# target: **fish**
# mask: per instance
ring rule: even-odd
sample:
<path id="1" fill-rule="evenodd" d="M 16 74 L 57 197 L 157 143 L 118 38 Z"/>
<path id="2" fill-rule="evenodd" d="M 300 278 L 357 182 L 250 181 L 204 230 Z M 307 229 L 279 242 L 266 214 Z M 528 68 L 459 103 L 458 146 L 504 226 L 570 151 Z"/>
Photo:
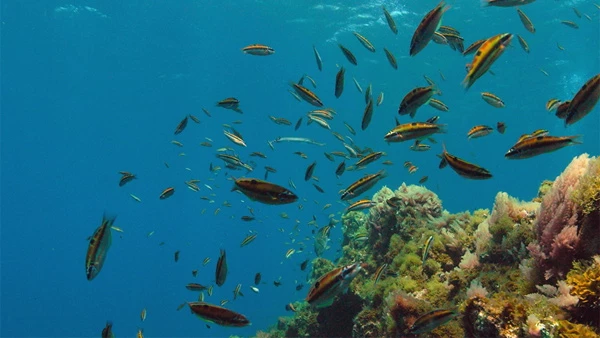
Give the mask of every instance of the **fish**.
<path id="1" fill-rule="evenodd" d="M 234 110 L 234 111 L 239 113 L 243 113 L 243 112 L 239 107 L 240 102 L 237 98 L 233 97 L 229 97 L 229 98 L 224 99 L 216 103 L 216 106 L 221 107 L 227 109 Z M 205 109 L 205 113 L 207 113 L 210 117 L 210 113 L 208 113 Z"/>
<path id="2" fill-rule="evenodd" d="M 195 116 L 191 114 L 188 115 L 191 120 L 198 124 L 202 123 L 201 122 L 198 117 Z"/>
<path id="3" fill-rule="evenodd" d="M 253 286 L 249 286 L 252 291 L 256 293 L 259 293 L 260 291 L 257 287 Z"/>
<path id="4" fill-rule="evenodd" d="M 504 122 L 497 122 L 497 127 L 496 127 L 498 131 L 500 134 L 504 134 L 505 130 L 506 130 L 506 126 Z"/>
<path id="5" fill-rule="evenodd" d="M 423 184 L 428 180 L 428 176 L 423 176 L 418 182 L 419 184 Z"/>
<path id="6" fill-rule="evenodd" d="M 226 251 L 222 249 L 221 248 L 219 257 L 217 263 L 215 273 L 215 277 L 216 283 L 218 286 L 222 286 L 225 282 L 227 275 L 228 269 L 226 259 Z"/>
<path id="7" fill-rule="evenodd" d="M 566 118 L 569 114 L 569 108 L 571 101 L 572 100 L 567 100 L 569 101 L 559 102 L 555 110 L 555 114 L 558 118 L 562 119 L 566 119 Z"/>
<path id="8" fill-rule="evenodd" d="M 260 44 L 253 44 L 242 48 L 242 53 L 247 54 L 259 56 L 266 56 L 271 55 L 275 53 L 274 49 L 268 46 Z"/>
<path id="9" fill-rule="evenodd" d="M 262 277 L 260 272 L 259 272 L 255 274 L 254 280 L 254 284 L 257 285 L 260 283 Z"/>
<path id="10" fill-rule="evenodd" d="M 433 243 L 434 236 L 429 236 L 429 237 L 426 241 L 423 252 L 422 257 L 422 266 L 424 266 L 432 243 Z"/>
<path id="11" fill-rule="evenodd" d="M 211 259 L 209 258 L 211 257 L 205 257 L 205 259 L 203 261 L 202 265 L 205 266 L 209 263 Z"/>
<path id="12" fill-rule="evenodd" d="M 351 211 L 357 211 L 369 209 L 377 205 L 377 202 L 367 199 L 363 199 L 354 203 L 347 207 L 344 211 L 344 213 L 347 213 Z"/>
<path id="13" fill-rule="evenodd" d="M 324 308 L 332 305 L 336 296 L 346 291 L 352 281 L 362 269 L 363 265 L 362 263 L 355 263 L 353 264 L 337 268 L 336 268 L 322 275 L 311 287 L 305 300 L 312 306 L 318 308 Z"/>
<path id="14" fill-rule="evenodd" d="M 371 101 L 372 99 L 372 83 L 371 85 L 370 83 L 365 92 L 365 103 L 368 103 L 370 99 Z"/>
<path id="15" fill-rule="evenodd" d="M 355 167 L 359 168 L 364 167 L 373 162 L 386 155 L 386 153 L 380 151 L 378 152 L 374 152 L 370 153 L 359 160 L 355 165 Z"/>
<path id="16" fill-rule="evenodd" d="M 528 44 L 524 38 L 519 35 L 517 35 L 518 40 L 520 45 L 525 52 L 528 53 L 530 52 L 530 49 Z"/>
<path id="17" fill-rule="evenodd" d="M 234 143 L 241 146 L 246 147 L 248 147 L 247 146 L 244 141 L 241 137 L 233 133 L 232 133 L 225 130 L 223 132 L 226 137 Z"/>
<path id="18" fill-rule="evenodd" d="M 437 31 L 436 31 L 432 37 L 432 41 L 433 41 L 438 44 L 444 45 L 448 45 L 448 41 L 444 35 Z"/>
<path id="19" fill-rule="evenodd" d="M 139 328 L 141 329 L 138 329 L 136 336 L 136 338 L 144 338 L 143 331 L 143 329 Z"/>
<path id="20" fill-rule="evenodd" d="M 363 117 L 361 123 L 361 129 L 364 130 L 368 127 L 371 121 L 373 113 L 373 100 L 369 99 L 366 105 L 363 113 Z"/>
<path id="21" fill-rule="evenodd" d="M 441 26 L 442 16 L 449 8 L 442 0 L 434 9 L 427 13 L 420 23 L 415 31 L 411 40 L 409 56 L 414 56 L 424 49 L 432 38 L 436 30 Z"/>
<path id="22" fill-rule="evenodd" d="M 411 174 L 415 173 L 418 169 L 418 167 L 414 165 L 411 165 L 408 169 L 409 174 Z"/>
<path id="23" fill-rule="evenodd" d="M 493 128 L 485 125 L 477 125 L 470 129 L 467 135 L 469 139 L 482 137 L 490 134 L 493 130 Z"/>
<path id="24" fill-rule="evenodd" d="M 130 197 L 136 201 L 139 202 L 141 202 L 141 199 L 138 197 L 132 194 L 130 194 Z"/>
<path id="25" fill-rule="evenodd" d="M 443 146 L 443 153 L 437 156 L 442 159 L 439 166 L 440 169 L 448 165 L 458 174 L 463 177 L 469 179 L 477 179 L 479 180 L 492 178 L 492 174 L 486 169 L 477 165 L 468 162 L 462 159 L 448 153 L 444 144 Z"/>
<path id="26" fill-rule="evenodd" d="M 416 139 L 421 139 L 426 138 L 436 133 L 445 133 L 445 125 L 426 122 L 414 122 L 410 123 L 401 124 L 396 126 L 383 137 L 386 142 L 401 142 Z"/>
<path id="27" fill-rule="evenodd" d="M 439 92 L 435 86 L 430 86 L 426 87 L 419 87 L 415 88 L 405 95 L 399 107 L 398 112 L 401 115 L 405 115 L 409 114 L 412 119 L 415 115 L 418 109 L 423 105 L 428 103 L 434 94 L 439 94 Z"/>
<path id="28" fill-rule="evenodd" d="M 381 91 L 377 98 L 377 106 L 379 106 L 383 103 L 384 97 L 384 93 L 382 92 Z"/>
<path id="29" fill-rule="evenodd" d="M 536 0 L 482 0 L 482 4 L 485 6 L 508 7 L 525 5 L 533 2 Z"/>
<path id="30" fill-rule="evenodd" d="M 296 123 L 294 129 L 296 131 L 298 130 L 301 125 L 303 119 L 302 118 L 301 116 Z"/>
<path id="31" fill-rule="evenodd" d="M 492 64 L 499 58 L 510 43 L 512 39 L 513 35 L 509 33 L 502 33 L 504 34 L 499 34 L 488 39 L 480 46 L 471 63 L 467 65 L 467 75 L 463 81 L 463 85 L 467 91 L 475 82 L 479 78 L 488 71 Z"/>
<path id="32" fill-rule="evenodd" d="M 313 50 L 315 57 L 318 69 L 320 70 L 318 71 L 322 71 L 322 60 L 320 55 L 315 46 L 313 44 Z"/>
<path id="33" fill-rule="evenodd" d="M 380 266 L 377 269 L 374 274 L 373 278 L 374 282 L 373 285 L 374 287 L 384 274 L 389 264 L 385 263 Z"/>
<path id="34" fill-rule="evenodd" d="M 436 109 L 444 112 L 448 112 L 449 111 L 449 107 L 439 100 L 434 98 L 431 98 L 428 103 L 430 106 Z"/>
<path id="35" fill-rule="evenodd" d="M 194 291 L 202 291 L 208 289 L 207 287 L 198 283 L 189 283 L 185 286 L 187 290 Z"/>
<path id="36" fill-rule="evenodd" d="M 180 254 L 180 252 L 178 249 L 176 252 L 175 250 L 174 257 L 174 261 L 177 262 L 178 262 Z"/>
<path id="37" fill-rule="evenodd" d="M 579 135 L 558 137 L 545 135 L 540 135 L 533 137 L 526 137 L 520 140 L 507 151 L 504 158 L 511 159 L 525 159 L 540 155 L 545 153 L 549 153 L 571 145 L 583 144 L 579 140 L 578 142 Z"/>
<path id="38" fill-rule="evenodd" d="M 286 258 L 288 258 L 295 253 L 296 250 L 292 248 L 288 250 L 287 251 L 285 255 Z"/>
<path id="39" fill-rule="evenodd" d="M 164 189 L 159 196 L 159 199 L 163 200 L 168 198 L 172 196 L 174 193 L 174 189 L 173 187 L 169 187 L 165 189 Z"/>
<path id="40" fill-rule="evenodd" d="M 343 44 L 338 44 L 338 46 L 341 50 L 344 55 L 349 62 L 354 65 L 357 65 L 357 62 L 356 58 L 351 51 L 342 45 Z"/>
<path id="41" fill-rule="evenodd" d="M 306 260 L 301 263 L 300 266 L 301 271 L 305 271 L 308 265 L 309 261 L 307 258 Z"/>
<path id="42" fill-rule="evenodd" d="M 382 5 L 382 9 L 387 22 L 388 26 L 394 34 L 398 34 L 398 30 L 395 22 L 393 18 L 386 8 L 383 6 Z"/>
<path id="43" fill-rule="evenodd" d="M 258 234 L 248 234 L 243 240 L 240 245 L 240 247 L 243 247 L 249 244 L 256 239 L 257 235 Z"/>
<path id="44" fill-rule="evenodd" d="M 431 149 L 430 145 L 424 144 L 418 139 L 416 139 L 414 144 L 410 146 L 410 150 L 415 151 L 427 151 Z"/>
<path id="45" fill-rule="evenodd" d="M 296 93 L 305 101 L 313 105 L 318 107 L 322 107 L 323 106 L 323 102 L 321 101 L 317 95 L 307 88 L 295 83 L 291 82 L 290 84 Z"/>
<path id="46" fill-rule="evenodd" d="M 243 296 L 243 293 L 241 293 L 241 289 L 242 285 L 238 283 L 233 291 L 234 296 L 234 300 L 236 300 L 238 295 L 241 296 Z"/>
<path id="47" fill-rule="evenodd" d="M 286 311 L 296 312 L 296 310 L 292 303 L 287 303 L 285 307 Z"/>
<path id="48" fill-rule="evenodd" d="M 336 177 L 340 177 L 345 171 L 346 165 L 345 161 L 342 161 L 337 167 L 335 172 L 336 176 Z"/>
<path id="49" fill-rule="evenodd" d="M 140 314 L 140 317 L 141 321 L 145 321 L 147 315 L 147 311 L 146 308 L 143 308 Z"/>
<path id="50" fill-rule="evenodd" d="M 394 69 L 398 69 L 398 67 L 396 59 L 394 55 L 386 48 L 384 48 L 384 52 L 389 63 Z"/>
<path id="51" fill-rule="evenodd" d="M 559 21 L 563 24 L 569 27 L 574 29 L 578 29 L 580 27 L 577 24 L 571 21 L 570 21 L 562 20 L 564 21 Z"/>
<path id="52" fill-rule="evenodd" d="M 323 188 L 322 188 L 318 185 L 314 183 L 313 184 L 313 185 L 318 192 L 323 193 L 325 192 Z"/>
<path id="53" fill-rule="evenodd" d="M 250 325 L 250 321 L 243 315 L 223 307 L 203 302 L 187 302 L 193 314 L 206 321 L 208 321 L 218 325 L 229 327 L 242 327 Z"/>
<path id="54" fill-rule="evenodd" d="M 119 172 L 122 176 L 119 182 L 119 186 L 121 187 L 128 183 L 137 178 L 137 176 L 136 175 L 129 172 L 123 171 Z"/>
<path id="55" fill-rule="evenodd" d="M 568 112 L 565 121 L 565 126 L 571 125 L 580 120 L 592 111 L 600 98 L 600 74 L 597 74 L 586 82 L 579 90 L 571 101 L 568 107 Z"/>
<path id="56" fill-rule="evenodd" d="M 107 321 L 106 325 L 105 326 L 102 331 L 101 336 L 103 338 L 113 338 L 115 337 L 113 333 L 112 332 L 112 328 L 113 324 L 111 321 Z"/>
<path id="57" fill-rule="evenodd" d="M 240 178 L 235 181 L 232 191 L 236 190 L 241 192 L 252 200 L 266 204 L 275 205 L 286 204 L 295 202 L 298 198 L 294 193 L 287 189 L 278 185 L 265 181 L 253 178 Z"/>
<path id="58" fill-rule="evenodd" d="M 315 160 L 313 163 L 308 166 L 305 172 L 305 176 L 304 177 L 305 181 L 308 181 L 313 175 L 313 173 L 317 163 Z"/>
<path id="59" fill-rule="evenodd" d="M 353 77 L 353 80 L 356 87 L 359 92 L 362 93 L 363 91 L 360 85 L 357 80 Z"/>
<path id="60" fill-rule="evenodd" d="M 249 222 L 247 221 L 252 221 L 256 218 L 252 216 L 250 216 L 245 215 L 241 217 L 241 220 L 245 221 Z"/>
<path id="61" fill-rule="evenodd" d="M 496 108 L 503 108 L 505 107 L 504 103 L 500 98 L 493 94 L 488 92 L 482 92 L 481 95 L 482 99 L 487 103 Z"/>
<path id="62" fill-rule="evenodd" d="M 281 117 L 269 116 L 270 119 L 275 123 L 279 125 L 286 125 L 290 126 L 292 123 L 288 120 L 285 118 Z"/>
<path id="63" fill-rule="evenodd" d="M 188 116 L 184 116 L 186 117 L 182 120 L 180 122 L 177 126 L 174 132 L 175 135 L 179 134 L 186 128 L 188 121 Z"/>
<path id="64" fill-rule="evenodd" d="M 380 180 L 386 177 L 386 173 L 384 169 L 374 174 L 369 174 L 359 179 L 343 190 L 342 189 L 341 200 L 346 200 L 360 196 L 363 193 L 370 189 Z"/>
<path id="65" fill-rule="evenodd" d="M 523 11 L 519 8 L 517 8 L 517 12 L 521 21 L 525 28 L 527 30 L 531 33 L 535 33 L 535 28 L 532 22 L 531 21 Z"/>
<path id="66" fill-rule="evenodd" d="M 342 66 L 336 75 L 335 88 L 335 94 L 336 98 L 339 98 L 342 94 L 344 87 L 344 78 L 345 70 L 343 66 Z"/>
<path id="67" fill-rule="evenodd" d="M 556 110 L 557 108 L 561 103 L 561 101 L 555 98 L 552 98 L 547 101 L 546 106 L 545 106 L 547 111 L 552 112 Z"/>
<path id="68" fill-rule="evenodd" d="M 458 312 L 452 310 L 438 309 L 427 313 L 419 317 L 412 325 L 408 330 L 408 333 L 413 334 L 419 334 L 429 332 L 438 327 L 443 325 L 457 316 L 458 316 Z"/>
<path id="69" fill-rule="evenodd" d="M 112 242 L 112 237 L 111 228 L 113 225 L 116 217 L 110 217 L 105 214 L 103 217 L 101 225 L 97 228 L 91 237 L 89 243 L 85 261 L 86 275 L 88 281 L 92 280 L 99 274 L 103 267 L 107 254 Z"/>
<path id="70" fill-rule="evenodd" d="M 374 47 L 370 41 L 366 38 L 357 32 L 353 32 L 353 33 L 355 36 L 364 47 L 371 52 L 373 52 L 374 53 L 376 51 Z"/>
<path id="71" fill-rule="evenodd" d="M 481 39 L 474 42 L 465 49 L 463 53 L 463 56 L 469 55 L 475 53 L 479 48 L 486 40 L 487 39 Z"/>

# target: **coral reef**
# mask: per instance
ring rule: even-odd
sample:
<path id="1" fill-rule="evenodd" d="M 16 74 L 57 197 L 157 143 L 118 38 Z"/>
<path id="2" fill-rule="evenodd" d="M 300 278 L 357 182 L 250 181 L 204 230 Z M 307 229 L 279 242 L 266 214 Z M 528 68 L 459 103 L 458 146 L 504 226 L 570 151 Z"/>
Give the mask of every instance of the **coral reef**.
<path id="1" fill-rule="evenodd" d="M 372 197 L 377 204 L 366 212 L 351 211 L 342 217 L 342 256 L 335 264 L 323 258 L 314 258 L 310 278 L 312 282 L 335 266 L 350 264 L 359 261 L 367 264 L 361 273 L 354 279 L 347 294 L 339 296 L 330 308 L 316 309 L 300 303 L 293 304 L 297 311 L 291 318 L 283 318 L 268 332 L 258 332 L 259 337 L 295 337 L 300 336 L 323 337 L 415 337 L 407 331 L 419 317 L 437 309 L 455 310 L 462 315 L 442 325 L 431 325 L 427 337 L 597 337 L 600 330 L 600 262 L 599 241 L 600 161 L 584 154 L 576 158 L 554 182 L 544 181 L 534 201 L 521 201 L 503 192 L 496 194 L 493 209 L 451 214 L 444 210 L 437 195 L 421 186 L 404 184 L 394 191 L 385 186 Z"/>

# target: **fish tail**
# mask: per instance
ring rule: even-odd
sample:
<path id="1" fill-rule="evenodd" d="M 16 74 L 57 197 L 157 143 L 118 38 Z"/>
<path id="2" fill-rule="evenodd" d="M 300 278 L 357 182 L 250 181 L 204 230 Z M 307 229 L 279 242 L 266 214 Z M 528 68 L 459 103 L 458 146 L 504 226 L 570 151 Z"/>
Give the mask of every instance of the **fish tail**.
<path id="1" fill-rule="evenodd" d="M 102 222 L 103 224 L 107 223 L 108 225 L 108 227 L 112 227 L 116 219 L 116 215 L 115 215 L 108 213 L 105 211 L 103 215 L 103 220 Z"/>
<path id="2" fill-rule="evenodd" d="M 438 126 L 438 131 L 436 132 L 441 133 L 446 133 L 447 131 L 446 127 L 448 126 L 445 124 L 436 124 L 437 128 Z"/>
<path id="3" fill-rule="evenodd" d="M 584 144 L 583 143 L 580 139 L 584 136 L 582 135 L 573 135 L 575 136 L 571 136 L 567 137 L 572 145 L 580 144 Z"/>

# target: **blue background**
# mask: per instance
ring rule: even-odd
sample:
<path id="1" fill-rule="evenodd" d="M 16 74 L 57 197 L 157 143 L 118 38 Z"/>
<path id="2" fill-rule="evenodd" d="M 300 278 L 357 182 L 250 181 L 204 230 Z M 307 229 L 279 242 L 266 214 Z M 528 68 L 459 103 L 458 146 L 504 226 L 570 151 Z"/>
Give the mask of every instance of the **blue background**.
<path id="1" fill-rule="evenodd" d="M 471 58 L 432 43 L 414 58 L 407 57 L 411 37 L 422 16 L 438 3 L 430 0 L 408 5 L 379 1 L 189 1 L 2 1 L 1 120 L 1 336 L 98 336 L 107 320 L 113 321 L 116 336 L 133 336 L 139 327 L 149 337 L 250 335 L 275 323 L 278 316 L 285 315 L 285 304 L 305 298 L 309 285 L 296 292 L 296 283 L 305 283 L 308 273 L 299 270 L 301 261 L 314 257 L 310 220 L 315 216 L 320 227 L 327 224 L 330 213 L 338 220 L 345 206 L 336 193 L 366 173 L 386 168 L 389 175 L 364 197 L 385 185 L 394 189 L 404 182 L 415 184 L 424 175 L 430 176 L 426 186 L 438 194 L 449 212 L 490 208 L 498 190 L 528 201 L 535 196 L 541 180 L 556 178 L 573 157 L 584 152 L 600 154 L 598 107 L 587 117 L 569 128 L 543 107 L 549 98 L 570 99 L 587 80 L 599 72 L 599 15 L 592 1 L 560 2 L 538 1 L 522 8 L 538 29 L 534 35 L 525 30 L 513 8 L 480 7 L 475 1 L 456 0 L 442 22 L 459 30 L 467 44 L 505 31 L 521 35 L 529 42 L 531 54 L 524 53 L 516 39 L 492 67 L 495 76 L 486 73 L 467 93 L 460 85 Z M 353 138 L 357 145 L 386 152 L 395 166 L 385 167 L 380 161 L 359 172 L 347 172 L 338 180 L 333 173 L 340 159 L 329 163 L 322 152 L 345 149 L 329 132 L 313 124 L 299 129 L 273 124 L 267 116 L 285 117 L 294 122 L 314 107 L 289 95 L 289 81 L 296 81 L 304 73 L 317 80 L 316 94 L 338 113 L 331 129 L 349 136 L 342 122 L 347 121 L 359 132 Z M 427 153 L 411 152 L 405 143 L 387 145 L 382 138 L 393 126 L 401 98 L 414 87 L 426 85 L 423 74 L 435 80 L 443 93 L 439 98 L 452 109 L 447 114 L 425 106 L 418 111 L 416 121 L 438 114 L 448 130 Z M 262 205 L 232 191 L 226 170 L 210 174 L 209 164 L 224 166 L 214 155 L 219 147 L 234 147 L 243 160 L 254 160 L 258 166 L 251 176 L 263 178 L 265 164 L 279 170 L 268 179 L 284 186 L 293 178 L 301 202 L 284 206 Z M 214 270 L 220 247 L 227 250 L 229 269 L 228 281 L 206 301 L 231 300 L 234 287 L 241 282 L 244 295 L 226 306 L 245 314 L 254 324 L 245 328 L 206 327 L 185 308 L 176 312 L 177 305 L 198 297 L 183 286 L 190 282 L 214 284 Z M 543 127 L 555 135 L 582 135 L 583 144 L 522 161 L 508 161 L 503 156 L 520 135 Z M 84 260 L 89 237 L 100 224 L 104 211 L 118 216 L 115 224 L 125 233 L 113 232 L 113 243 L 102 271 L 91 283 L 85 279 Z M 449 169 L 438 170 L 442 140 L 451 153 L 489 169 L 495 178 L 484 181 L 465 180 Z M 365 88 L 372 82 L 374 97 L 383 90 L 385 97 L 366 132 L 359 131 L 365 96 L 355 91 L 352 76 Z M 477 123 L 495 126 L 497 121 L 505 121 L 508 131 L 473 140 L 466 139 L 466 132 Z M 249 148 L 236 147 L 224 138 L 221 124 L 242 120 L 235 128 L 242 133 Z M 280 136 L 303 136 L 328 144 L 324 147 L 302 144 L 276 144 L 273 152 L 266 142 Z M 242 54 L 241 48 L 254 42 L 270 45 L 277 53 L 266 58 Z M 333 97 L 336 64 L 346 67 L 346 87 L 340 100 Z M 324 195 L 303 179 L 305 167 L 315 160 Z M 217 101 L 232 96 L 239 98 L 243 115 L 214 106 Z M 504 99 L 506 109 L 492 108 L 479 97 L 486 90 Z M 201 125 L 190 121 L 182 135 L 172 135 L 177 124 L 188 113 L 201 118 Z M 335 228 L 326 258 L 339 258 L 340 227 Z M 400 33 L 393 35 L 383 19 L 382 4 L 394 15 Z M 374 44 L 378 52 L 370 54 L 351 33 L 357 30 Z M 338 42 L 353 50 L 359 66 L 350 65 L 337 47 Z M 121 188 L 117 184 L 122 170 L 137 174 L 139 178 Z M 400 69 L 392 70 L 384 56 L 383 46 L 395 53 Z M 248 289 L 258 271 L 264 276 L 258 295 Z M 311 46 L 316 45 L 324 61 L 323 72 L 317 70 Z M 201 192 L 188 191 L 183 181 L 200 178 Z M 238 245 L 251 229 L 259 235 L 247 248 Z M 160 201 L 157 195 L 168 186 L 175 186 L 175 195 Z M 410 159 L 420 170 L 411 176 L 401 164 Z M 248 214 L 247 207 L 252 207 L 258 220 L 244 223 L 239 217 Z M 579 23 L 578 31 L 561 24 L 560 19 Z M 253 151 L 263 151 L 269 159 L 247 157 Z M 594 20 L 574 16 L 573 5 Z M 215 141 L 212 148 L 199 146 L 207 137 Z M 139 322 L 141 308 L 148 308 L 147 321 Z M 285 251 L 306 247 L 286 260 Z M 172 260 L 175 250 L 182 251 L 178 264 Z M 181 149 L 169 143 L 175 139 L 185 144 Z M 310 158 L 302 159 L 292 152 L 303 151 Z M 204 268 L 201 261 L 209 255 L 212 261 Z M 211 118 L 202 113 L 201 106 L 213 113 Z M 131 192 L 143 200 L 139 204 L 130 197 Z M 200 269 L 197 279 L 191 276 L 192 269 Z M 271 283 L 281 277 L 282 287 Z M 199 199 L 208 195 L 215 203 Z M 230 172 L 237 178 L 245 172 Z"/>

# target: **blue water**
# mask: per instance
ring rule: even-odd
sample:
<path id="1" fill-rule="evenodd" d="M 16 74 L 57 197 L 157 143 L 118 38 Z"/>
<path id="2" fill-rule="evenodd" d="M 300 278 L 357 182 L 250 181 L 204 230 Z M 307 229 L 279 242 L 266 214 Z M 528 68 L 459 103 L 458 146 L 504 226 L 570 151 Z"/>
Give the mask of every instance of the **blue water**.
<path id="1" fill-rule="evenodd" d="M 590 1 L 538 2 L 522 7 L 537 27 L 536 34 L 526 32 L 513 8 L 482 8 L 471 0 L 456 0 L 443 22 L 460 30 L 466 44 L 503 32 L 519 33 L 529 42 L 531 54 L 524 53 L 516 40 L 492 67 L 495 76 L 486 73 L 466 94 L 460 85 L 470 58 L 433 43 L 414 58 L 407 57 L 410 38 L 420 19 L 438 2 L 354 1 L 2 1 L 1 119 L 1 336 L 99 336 L 106 320 L 112 320 L 116 336 L 132 336 L 141 327 L 147 337 L 162 337 L 251 335 L 276 323 L 278 316 L 286 315 L 285 304 L 305 298 L 309 285 L 296 292 L 296 283 L 304 283 L 309 271 L 300 272 L 299 263 L 314 256 L 309 222 L 314 216 L 322 227 L 332 213 L 337 220 L 345 205 L 339 202 L 338 191 L 366 173 L 386 168 L 388 176 L 364 197 L 385 185 L 394 189 L 404 182 L 416 184 L 423 175 L 430 176 L 426 186 L 438 194 L 449 212 L 491 207 L 498 190 L 526 200 L 533 198 L 542 179 L 554 179 L 576 154 L 600 154 L 600 108 L 569 128 L 543 107 L 552 96 L 566 101 L 599 70 L 599 12 Z M 343 120 L 359 129 L 365 99 L 351 83 L 354 76 L 364 89 L 372 82 L 374 95 L 385 92 L 385 102 L 377 108 L 370 127 L 353 138 L 357 145 L 387 152 L 394 166 L 386 167 L 379 162 L 362 171 L 346 173 L 338 180 L 333 173 L 337 164 L 326 160 L 323 151 L 345 150 L 329 132 L 312 124 L 294 132 L 293 127 L 275 125 L 267 116 L 285 117 L 294 122 L 314 107 L 296 100 L 286 91 L 304 73 L 317 80 L 316 94 L 338 113 L 331 128 L 347 136 Z M 424 106 L 417 114 L 417 121 L 439 114 L 449 133 L 439 136 L 431 152 L 413 153 L 405 143 L 386 145 L 382 136 L 393 127 L 399 102 L 411 88 L 425 85 L 424 74 L 435 80 L 444 94 L 439 98 L 452 109 L 446 114 Z M 229 176 L 240 177 L 244 172 L 208 172 L 209 164 L 223 166 L 214 155 L 219 147 L 234 147 L 243 160 L 253 159 L 258 167 L 251 175 L 262 179 L 266 164 L 279 170 L 268 179 L 285 186 L 293 178 L 301 202 L 283 206 L 262 205 L 232 191 Z M 245 328 L 207 327 L 185 308 L 176 312 L 178 305 L 199 295 L 183 288 L 189 281 L 213 285 L 216 260 L 220 249 L 227 249 L 229 269 L 228 281 L 206 300 L 215 303 L 229 298 L 227 307 L 245 314 L 253 323 Z M 541 127 L 556 135 L 583 135 L 583 144 L 526 160 L 512 162 L 502 157 L 518 137 Z M 100 224 L 104 211 L 118 216 L 115 224 L 125 233 L 113 232 L 113 242 L 102 272 L 91 283 L 85 279 L 84 260 L 89 237 Z M 484 181 L 465 180 L 449 169 L 437 169 L 442 140 L 451 153 L 489 169 L 495 178 Z M 507 132 L 468 141 L 465 133 L 477 123 L 495 126 L 498 121 L 506 122 Z M 300 144 L 277 144 L 273 152 L 266 142 L 280 136 L 304 136 L 326 143 L 325 147 Z M 248 148 L 236 147 L 223 136 L 221 124 L 244 121 L 234 127 L 244 135 Z M 253 43 L 269 44 L 277 53 L 267 57 L 244 55 L 239 49 Z M 332 95 L 337 63 L 346 67 L 346 88 L 340 100 Z M 303 179 L 305 167 L 315 160 L 324 195 Z M 244 115 L 216 107 L 214 102 L 232 96 L 239 98 Z M 492 91 L 506 102 L 504 110 L 491 107 L 478 96 L 481 91 Z M 394 36 L 385 23 L 380 6 L 385 3 L 398 24 L 399 34 Z M 327 259 L 339 257 L 341 228 L 334 228 Z M 201 125 L 190 121 L 182 135 L 172 135 L 177 124 L 187 113 L 200 117 Z M 378 50 L 374 55 L 361 46 L 351 32 L 357 31 L 369 38 Z M 349 65 L 336 45 L 342 43 L 356 54 L 359 66 Z M 118 170 L 137 173 L 138 179 L 120 188 Z M 396 55 L 400 69 L 394 71 L 384 57 L 384 45 Z M 248 289 L 258 271 L 264 276 L 259 295 Z M 323 72 L 317 70 L 312 49 L 314 43 L 325 62 Z M 244 249 L 238 246 L 250 229 L 260 235 Z M 183 181 L 200 178 L 201 192 L 187 190 Z M 171 198 L 159 201 L 158 194 L 169 185 L 177 190 Z M 401 164 L 410 159 L 420 170 L 411 176 Z M 232 290 L 240 282 L 245 296 L 232 301 Z M 239 217 L 247 215 L 251 206 L 258 220 L 244 223 Z M 578 31 L 558 23 L 570 19 L 580 24 Z M 269 159 L 248 158 L 251 151 L 263 151 Z M 593 19 L 576 18 L 572 5 Z M 214 140 L 212 149 L 198 145 L 207 138 Z M 149 312 L 145 323 L 138 317 L 143 307 Z M 306 248 L 286 259 L 286 250 Z M 292 153 L 296 150 L 308 154 L 306 161 Z M 180 262 L 173 261 L 174 251 L 181 250 Z M 170 144 L 171 139 L 184 143 L 183 149 Z M 201 262 L 208 255 L 213 260 L 205 267 Z M 201 106 L 213 113 L 210 118 L 202 113 Z M 143 203 L 136 203 L 128 194 L 139 196 Z M 273 281 L 281 278 L 283 285 L 275 288 Z M 192 269 L 200 270 L 197 279 L 191 276 Z M 199 199 L 208 195 L 215 203 Z"/>

